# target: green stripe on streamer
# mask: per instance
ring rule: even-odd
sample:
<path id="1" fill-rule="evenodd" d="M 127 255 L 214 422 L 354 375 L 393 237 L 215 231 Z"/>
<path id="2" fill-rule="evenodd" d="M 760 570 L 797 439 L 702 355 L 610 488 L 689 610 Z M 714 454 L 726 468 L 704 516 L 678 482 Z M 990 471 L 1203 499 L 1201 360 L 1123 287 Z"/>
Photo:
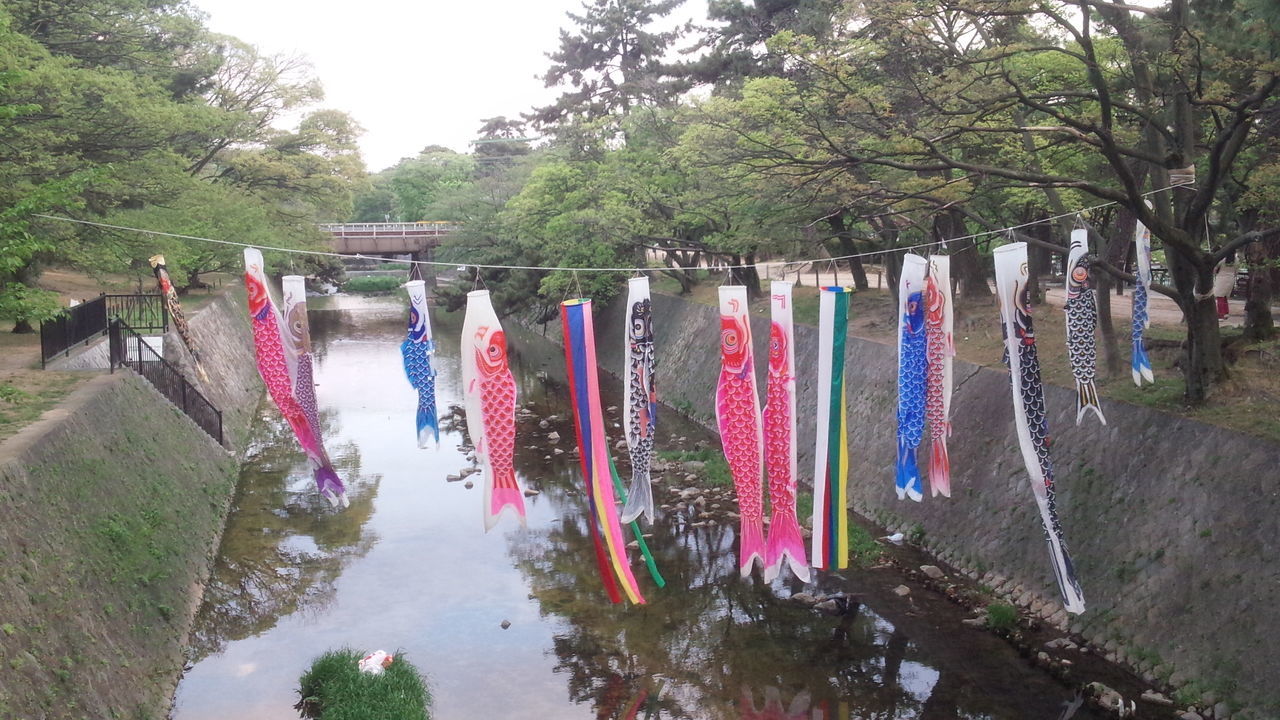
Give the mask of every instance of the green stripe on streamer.
<path id="1" fill-rule="evenodd" d="M 844 365 L 844 354 L 847 330 L 848 294 L 838 290 L 834 295 L 834 306 L 832 356 L 831 391 L 829 414 L 827 458 L 829 489 L 827 546 L 828 567 L 839 567 L 838 548 L 843 509 L 836 507 L 839 503 L 839 484 L 843 481 L 840 471 L 840 446 L 844 441 L 840 410 L 843 399 Z"/>
<path id="2" fill-rule="evenodd" d="M 665 587 L 666 581 L 661 575 L 657 567 L 656 562 L 644 538 L 638 521 L 632 521 L 629 525 L 637 542 L 649 572 L 657 586 L 661 588 Z M 627 494 L 611 457 L 610 459 L 610 468 L 615 490 L 621 502 L 625 505 L 627 498 Z"/>

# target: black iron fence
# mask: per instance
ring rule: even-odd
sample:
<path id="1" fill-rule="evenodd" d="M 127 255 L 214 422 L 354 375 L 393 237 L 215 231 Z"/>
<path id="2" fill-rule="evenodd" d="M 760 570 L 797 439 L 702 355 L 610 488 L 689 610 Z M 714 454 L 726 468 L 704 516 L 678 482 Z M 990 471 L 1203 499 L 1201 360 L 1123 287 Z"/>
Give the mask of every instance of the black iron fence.
<path id="1" fill-rule="evenodd" d="M 105 334 L 108 329 L 107 299 L 104 295 L 95 299 L 70 308 L 55 318 L 41 323 L 41 363 L 43 367 L 46 362 L 61 353 L 69 353 L 71 348 Z"/>
<path id="2" fill-rule="evenodd" d="M 219 443 L 223 443 L 222 414 L 196 387 L 189 382 L 176 367 L 167 361 L 140 335 L 121 319 L 112 319 L 109 324 L 109 350 L 111 369 L 121 366 L 129 367 L 147 380 Z"/>
<path id="3" fill-rule="evenodd" d="M 41 367 L 59 354 L 69 354 L 72 348 L 107 334 L 110 318 L 120 318 L 134 330 L 163 333 L 167 332 L 169 320 L 166 304 L 160 294 L 103 294 L 97 298 L 66 309 L 57 317 L 41 323 Z"/>
<path id="4" fill-rule="evenodd" d="M 169 328 L 169 314 L 163 296 L 159 294 L 106 294 L 102 296 L 106 300 L 108 317 L 120 319 L 136 332 L 147 332 L 166 333 Z"/>

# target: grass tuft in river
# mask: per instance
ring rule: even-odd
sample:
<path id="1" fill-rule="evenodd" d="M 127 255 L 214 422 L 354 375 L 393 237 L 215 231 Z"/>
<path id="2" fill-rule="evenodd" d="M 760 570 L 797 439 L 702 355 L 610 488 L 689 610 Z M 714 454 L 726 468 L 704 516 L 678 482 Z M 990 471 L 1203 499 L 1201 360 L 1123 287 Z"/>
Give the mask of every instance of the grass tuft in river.
<path id="1" fill-rule="evenodd" d="M 417 669 L 398 655 L 381 675 L 362 673 L 357 666 L 364 654 L 346 648 L 325 653 L 316 659 L 299 680 L 301 698 L 295 707 L 303 717 L 324 720 L 364 720 L 371 717 L 380 720 L 429 720 L 430 695 Z"/>

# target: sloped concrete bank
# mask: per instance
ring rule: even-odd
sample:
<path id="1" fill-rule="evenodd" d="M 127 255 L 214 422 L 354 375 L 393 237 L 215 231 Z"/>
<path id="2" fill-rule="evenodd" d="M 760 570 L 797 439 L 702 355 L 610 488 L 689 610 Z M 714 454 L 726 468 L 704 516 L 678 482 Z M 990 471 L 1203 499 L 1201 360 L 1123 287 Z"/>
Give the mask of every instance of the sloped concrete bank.
<path id="1" fill-rule="evenodd" d="M 0 662 L 0 718 L 163 718 L 184 663 L 183 646 L 219 538 L 238 474 L 238 452 L 221 447 L 144 380 L 129 371 L 99 374 L 32 425 L 0 445 Z M 248 345 L 242 300 L 225 296 L 196 314 L 191 324 L 205 334 L 205 366 L 211 377 L 205 391 L 222 407 L 231 448 L 241 448 L 262 389 L 251 360 L 245 365 L 241 357 Z"/>
<path id="2" fill-rule="evenodd" d="M 1181 687 L 1180 698 L 1246 718 L 1280 718 L 1280 647 L 1269 639 L 1280 618 L 1280 446 L 1179 417 L 1119 403 L 1105 402 L 1108 425 L 1074 423 L 1074 390 L 1046 387 L 1057 472 L 1058 509 L 1089 608 L 1082 616 L 1068 616 L 1060 607 L 1041 525 L 1016 442 L 1008 373 L 957 361 L 953 407 L 954 433 L 949 445 L 954 476 L 952 498 L 927 498 L 921 503 L 897 500 L 893 485 L 896 419 L 896 349 L 873 341 L 852 338 L 847 353 L 851 509 L 892 530 L 915 535 L 936 556 L 1045 619 L 1082 637 L 1151 681 Z M 669 296 L 653 296 L 660 399 L 714 431 L 714 390 L 719 373 L 717 309 Z M 811 327 L 796 327 L 801 479 L 811 477 L 816 392 L 817 330 Z M 599 366 L 616 375 L 623 369 L 623 302 L 615 302 L 599 311 L 596 321 Z M 751 323 L 757 359 L 766 357 L 767 316 L 756 314 Z M 1045 349 L 1046 362 L 1065 361 L 1059 353 Z M 558 328 L 553 322 L 544 334 L 559 342 Z M 756 362 L 762 389 L 765 363 Z M 927 443 L 920 452 L 927 465 Z"/>

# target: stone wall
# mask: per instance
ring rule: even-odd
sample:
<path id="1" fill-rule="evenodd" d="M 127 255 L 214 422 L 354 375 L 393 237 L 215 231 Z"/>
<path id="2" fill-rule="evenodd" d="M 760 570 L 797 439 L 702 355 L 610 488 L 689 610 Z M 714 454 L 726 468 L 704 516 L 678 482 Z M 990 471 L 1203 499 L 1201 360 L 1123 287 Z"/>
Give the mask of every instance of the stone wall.
<path id="1" fill-rule="evenodd" d="M 203 388 L 222 410 L 230 450 L 219 445 L 143 379 L 127 369 L 101 374 L 73 391 L 57 408 L 0 445 L 0 661 L 0 718 L 163 718 L 185 662 L 183 646 L 216 550 L 238 474 L 238 452 L 246 444 L 249 422 L 261 395 L 241 296 L 226 295 L 197 313 L 191 324 L 201 342 L 209 381 Z M 165 347 L 182 347 L 171 333 Z"/>
<path id="2" fill-rule="evenodd" d="M 1251 708 L 1235 717 L 1280 718 L 1280 647 L 1269 639 L 1280 620 L 1280 447 L 1263 440 L 1136 406 L 1104 401 L 1108 425 L 1074 423 L 1074 390 L 1047 386 L 1060 517 L 1089 608 L 1082 616 L 1068 616 L 1060 608 L 1039 517 L 1017 445 L 1008 373 L 957 361 L 953 407 L 954 434 L 949 444 L 953 473 L 953 498 L 926 498 L 924 502 L 899 501 L 893 488 L 896 420 L 896 349 L 876 342 L 851 337 L 847 354 L 850 455 L 849 498 L 854 510 L 891 530 L 916 534 L 935 555 L 1050 620 L 1081 635 L 1147 677 L 1185 688 L 1185 693 Z M 661 401 L 715 430 L 713 396 L 719 371 L 717 309 L 668 296 L 654 295 L 654 321 L 659 362 L 657 384 Z M 812 475 L 817 339 L 816 328 L 796 326 L 801 479 Z M 599 309 L 596 324 L 601 369 L 618 374 L 623 366 L 623 302 Z M 763 358 L 768 334 L 767 316 L 752 317 L 756 358 Z M 764 362 L 757 362 L 762 390 Z M 919 456 L 927 464 L 927 441 Z"/>
<path id="3" fill-rule="evenodd" d="M 172 329 L 165 337 L 164 347 L 166 359 L 182 368 L 185 376 L 196 384 L 204 395 L 223 413 L 225 445 L 241 453 L 247 445 L 247 435 L 264 388 L 256 367 L 256 362 L 244 291 L 241 286 L 224 293 L 214 301 L 201 309 L 188 319 L 189 328 L 201 357 L 201 363 L 210 380 L 204 382 L 195 371 L 191 356 L 178 333 Z"/>

